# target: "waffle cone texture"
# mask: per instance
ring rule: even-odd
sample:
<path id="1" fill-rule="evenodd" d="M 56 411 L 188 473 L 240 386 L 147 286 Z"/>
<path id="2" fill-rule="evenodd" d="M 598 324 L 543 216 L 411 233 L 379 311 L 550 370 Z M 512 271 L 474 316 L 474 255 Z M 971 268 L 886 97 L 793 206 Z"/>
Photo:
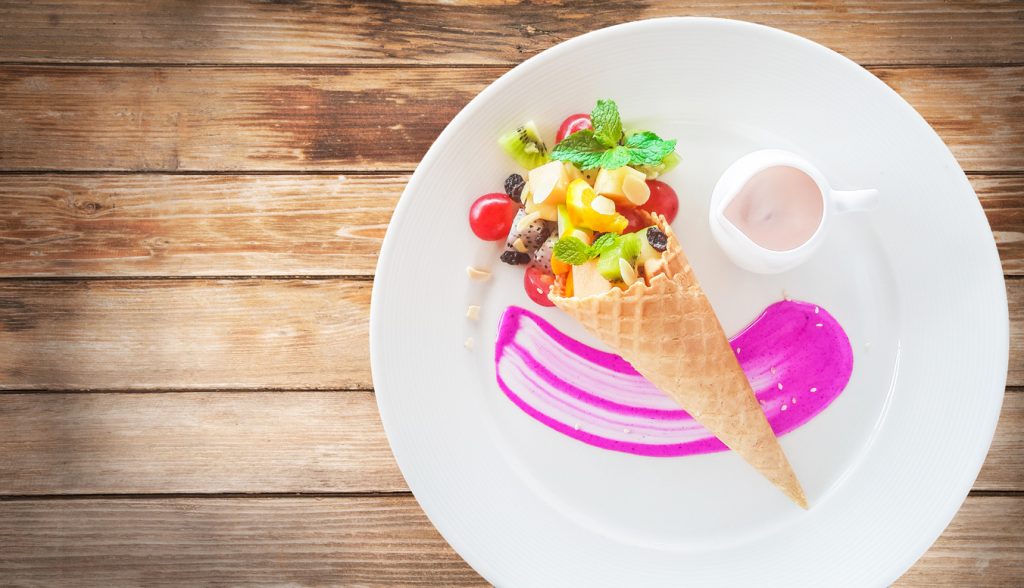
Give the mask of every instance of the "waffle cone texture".
<path id="1" fill-rule="evenodd" d="M 804 492 L 762 410 L 722 327 L 668 223 L 660 215 L 652 215 L 652 221 L 668 236 L 668 246 L 662 257 L 666 272 L 655 276 L 647 286 L 641 279 L 625 290 L 613 288 L 604 293 L 582 297 L 562 297 L 564 283 L 559 278 L 549 293 L 550 300 L 614 350 L 655 386 L 667 394 L 728 447 L 739 455 L 799 506 L 808 508 Z"/>

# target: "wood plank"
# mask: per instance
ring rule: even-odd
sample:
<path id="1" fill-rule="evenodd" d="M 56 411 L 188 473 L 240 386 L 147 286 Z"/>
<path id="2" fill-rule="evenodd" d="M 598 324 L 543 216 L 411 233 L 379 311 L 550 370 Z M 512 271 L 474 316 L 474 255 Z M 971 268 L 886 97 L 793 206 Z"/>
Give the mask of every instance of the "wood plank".
<path id="1" fill-rule="evenodd" d="M 396 492 L 409 490 L 395 463 L 382 428 L 372 392 L 215 392 L 138 394 L 0 394 L 0 472 L 0 495 L 60 494 L 173 493 Z"/>
<path id="2" fill-rule="evenodd" d="M 402 70 L 387 69 L 147 68 L 98 68 L 86 67 L 0 67 L 0 168 L 18 170 L 41 169 L 164 171 L 187 170 L 221 170 L 412 169 L 446 124 L 481 88 L 505 71 L 501 69 Z"/>
<path id="3" fill-rule="evenodd" d="M 987 170 L 996 171 L 1021 170 L 1024 166 L 1024 97 L 1020 82 L 1024 77 L 1024 67 L 995 69 L 971 68 L 893 69 L 877 69 L 871 71 L 895 90 L 921 114 L 940 136 L 954 154 L 963 169 L 978 171 Z M 992 108 L 981 106 L 985 101 L 995 101 L 999 106 Z M 1007 157 L 995 155 L 992 150 L 1002 151 Z"/>
<path id="4" fill-rule="evenodd" d="M 0 66 L 0 170 L 198 171 L 215 170 L 407 170 L 413 167 L 446 124 L 481 89 L 504 72 L 504 68 L 420 68 L 397 71 L 386 68 L 270 68 L 54 67 Z M 965 169 L 977 171 L 1024 170 L 1024 111 L 1019 84 L 1024 67 L 993 68 L 876 68 L 871 70 L 902 93 L 940 133 Z"/>
<path id="5" fill-rule="evenodd" d="M 76 586 L 213 584 L 392 585 L 486 585 L 441 539 L 411 497 L 367 498 L 177 498 L 142 500 L 40 500 L 0 502 L 0 535 L 6 542 L 0 553 L 0 576 L 17 585 L 49 585 L 73 580 Z M 947 530 L 918 563 L 899 580 L 897 586 L 1016 586 L 1024 573 L 1024 539 L 1017 524 L 1024 516 L 1024 497 L 969 497 Z"/>
<path id="6" fill-rule="evenodd" d="M 962 587 L 966 586 L 1018 588 L 1024 575 L 1024 541 L 1020 523 L 1024 518 L 1024 497 L 991 497 L 973 496 L 968 498 L 944 533 L 925 554 L 895 585 L 899 587 Z"/>
<path id="7" fill-rule="evenodd" d="M 362 388 L 370 388 L 367 324 L 371 283 L 328 280 L 139 280 L 87 282 L 69 281 L 11 281 L 0 284 L 0 333 L 5 351 L 0 356 L 0 389 L 135 389 Z"/>
<path id="8" fill-rule="evenodd" d="M 1007 386 L 1024 386 L 1024 280 L 1014 279 L 1008 279 L 1006 283 L 1008 303 L 1009 327 L 1009 355 L 1007 381 Z"/>
<path id="9" fill-rule="evenodd" d="M 371 388 L 368 354 L 368 312 L 371 283 L 332 280 L 176 280 L 144 279 L 131 281 L 15 280 L 0 282 L 0 329 L 6 352 L 0 355 L 0 390 L 149 389 L 240 389 L 263 388 L 308 389 Z M 1011 327 L 1008 385 L 1024 386 L 1024 280 L 1007 280 Z"/>
<path id="10" fill-rule="evenodd" d="M 385 228 L 409 176 L 231 175 L 194 176 L 151 174 L 58 175 L 8 175 L 0 178 L 0 275 L 5 277 L 325 275 L 373 275 Z M 1024 275 L 1024 176 L 972 175 L 971 180 L 989 218 L 1007 275 Z"/>
<path id="11" fill-rule="evenodd" d="M 173 276 L 296 275 L 372 275 L 386 227 L 408 176 L 327 176 L 317 175 L 195 176 L 134 174 L 112 175 L 0 176 L 0 276 Z"/>
<path id="12" fill-rule="evenodd" d="M 442 539 L 411 496 L 354 498 L 252 498 L 38 501 L 0 502 L 0 578 L 17 586 L 68 584 L 79 586 L 288 585 L 385 586 L 412 585 L 430 586 L 483 585 L 481 580 Z"/>
<path id="13" fill-rule="evenodd" d="M 382 429 L 372 393 L 354 392 L 257 392 L 0 394 L 0 485 L 0 495 L 82 494 L 396 492 L 409 490 L 394 461 Z M 1024 393 L 1010 392 L 1006 397 L 995 439 L 974 490 L 1024 491 Z"/>
<path id="14" fill-rule="evenodd" d="M 1020 43 L 1024 10 L 1018 2 L 877 1 L 803 2 L 782 7 L 762 0 L 631 2 L 627 11 L 618 5 L 601 3 L 581 11 L 578 5 L 564 2 L 531 3 L 528 8 L 482 0 L 439 4 L 420 2 L 375 2 L 339 3 L 316 1 L 254 3 L 235 1 L 195 4 L 157 3 L 140 0 L 116 3 L 95 1 L 7 3 L 0 10 L 0 61 L 38 62 L 285 63 L 475 63 L 512 64 L 583 32 L 627 21 L 664 16 L 703 15 L 741 19 L 779 27 L 824 44 L 856 60 L 869 63 L 922 63 L 927 64 L 1024 62 L 1024 48 Z"/>
<path id="15" fill-rule="evenodd" d="M 1012 390 L 1006 392 L 997 428 L 985 462 L 973 487 L 974 490 L 1006 492 L 1004 491 L 1024 492 L 1024 392 Z"/>
<path id="16" fill-rule="evenodd" d="M 1024 276 L 1024 176 L 995 176 L 973 175 L 968 177 L 982 204 L 991 227 L 999 252 L 1005 275 Z"/>

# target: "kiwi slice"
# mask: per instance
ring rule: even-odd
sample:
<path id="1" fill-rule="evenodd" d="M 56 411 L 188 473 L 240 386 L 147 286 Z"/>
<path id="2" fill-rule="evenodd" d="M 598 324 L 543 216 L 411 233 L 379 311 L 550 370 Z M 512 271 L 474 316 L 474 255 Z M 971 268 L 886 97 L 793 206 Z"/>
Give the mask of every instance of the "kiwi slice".
<path id="1" fill-rule="evenodd" d="M 622 280 L 619 262 L 621 258 L 631 265 L 635 265 L 636 261 L 642 250 L 642 240 L 639 233 L 630 233 L 619 236 L 615 246 L 601 254 L 596 267 L 603 278 L 613 282 Z"/>
<path id="2" fill-rule="evenodd" d="M 672 170 L 681 162 L 681 157 L 674 151 L 662 159 L 660 164 L 652 166 L 638 166 L 636 169 L 643 172 L 647 175 L 647 179 L 654 179 Z"/>
<path id="3" fill-rule="evenodd" d="M 540 137 L 534 121 L 528 121 L 513 131 L 499 137 L 499 144 L 507 153 L 521 165 L 529 170 L 549 162 L 549 154 L 547 146 Z"/>

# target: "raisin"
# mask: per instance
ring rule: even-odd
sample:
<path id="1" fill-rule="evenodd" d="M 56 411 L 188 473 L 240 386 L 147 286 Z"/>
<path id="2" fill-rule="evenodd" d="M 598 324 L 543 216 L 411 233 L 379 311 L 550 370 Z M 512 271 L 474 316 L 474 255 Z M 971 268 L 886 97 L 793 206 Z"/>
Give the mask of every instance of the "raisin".
<path id="1" fill-rule="evenodd" d="M 652 248 L 660 252 L 664 252 L 667 248 L 667 235 L 657 227 L 651 226 L 646 233 L 647 239 Z"/>
<path id="2" fill-rule="evenodd" d="M 524 264 L 530 261 L 531 257 L 529 254 L 513 250 L 507 250 L 502 253 L 500 257 L 500 261 L 512 265 L 519 265 Z"/>
<path id="3" fill-rule="evenodd" d="M 518 203 L 522 203 L 521 197 L 525 182 L 524 178 L 520 174 L 513 173 L 507 177 L 504 183 L 504 189 L 509 198 Z"/>

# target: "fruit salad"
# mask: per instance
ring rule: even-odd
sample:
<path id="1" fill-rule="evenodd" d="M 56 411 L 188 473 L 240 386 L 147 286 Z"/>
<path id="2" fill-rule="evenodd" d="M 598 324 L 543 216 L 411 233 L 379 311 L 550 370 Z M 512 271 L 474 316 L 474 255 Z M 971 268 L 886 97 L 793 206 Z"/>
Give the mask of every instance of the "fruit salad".
<path id="1" fill-rule="evenodd" d="M 557 131 L 554 147 L 549 150 L 532 120 L 499 138 L 499 144 L 523 170 L 512 173 L 505 179 L 503 192 L 488 193 L 476 199 L 468 212 L 471 229 L 481 240 L 505 242 L 498 259 L 510 265 L 525 266 L 524 286 L 529 297 L 539 305 L 553 306 L 547 295 L 556 278 L 563 279 L 566 295 L 580 297 L 603 292 L 613 287 L 627 288 L 638 280 L 648 281 L 663 270 L 660 257 L 666 246 L 666 234 L 650 223 L 648 213 L 659 213 L 671 224 L 679 208 L 675 190 L 657 178 L 679 164 L 675 140 L 666 140 L 649 131 L 624 131 L 616 103 L 610 100 L 599 100 L 590 115 L 574 113 L 566 118 Z"/>

